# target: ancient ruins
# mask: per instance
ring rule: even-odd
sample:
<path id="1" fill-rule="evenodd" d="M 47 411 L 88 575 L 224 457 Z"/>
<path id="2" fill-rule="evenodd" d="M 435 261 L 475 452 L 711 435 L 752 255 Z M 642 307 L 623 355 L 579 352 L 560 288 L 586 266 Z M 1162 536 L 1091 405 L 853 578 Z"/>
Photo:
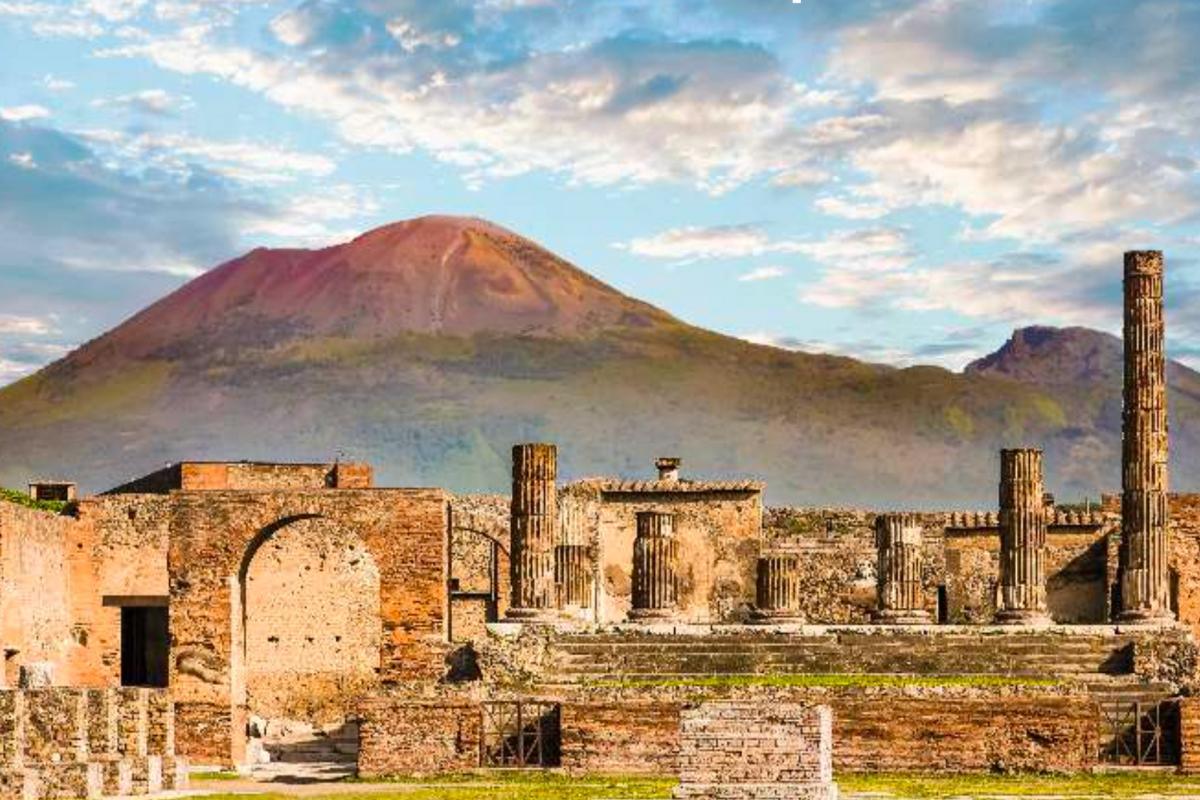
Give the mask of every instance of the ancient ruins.
<path id="1" fill-rule="evenodd" d="M 600 477 L 560 483 L 554 443 L 514 445 L 510 496 L 456 495 L 439 488 L 380 488 L 366 463 L 179 462 L 98 495 L 75 497 L 67 481 L 31 485 L 31 492 L 70 501 L 60 515 L 0 502 L 0 610 L 6 689 L 0 692 L 3 796 L 97 795 L 107 787 L 178 785 L 184 763 L 251 770 L 300 760 L 330 762 L 369 776 L 516 766 L 668 774 L 691 770 L 717 716 L 751 739 L 766 725 L 796 726 L 795 757 L 814 796 L 833 796 L 828 771 L 1082 770 L 1105 764 L 1200 769 L 1200 707 L 1194 701 L 1200 616 L 1200 495 L 1167 494 L 1167 432 L 1161 253 L 1125 254 L 1125 400 L 1122 492 L 1093 505 L 1059 506 L 1045 491 L 1041 450 L 1022 441 L 998 454 L 996 509 L 946 511 L 765 508 L 759 481 L 693 479 L 678 457 L 661 457 L 647 479 Z M 56 726 L 28 723 L 48 702 L 68 708 Z M 832 752 L 811 734 L 831 725 Z M 74 743 L 45 758 L 49 741 Z M 776 716 L 746 720 L 748 707 Z"/>

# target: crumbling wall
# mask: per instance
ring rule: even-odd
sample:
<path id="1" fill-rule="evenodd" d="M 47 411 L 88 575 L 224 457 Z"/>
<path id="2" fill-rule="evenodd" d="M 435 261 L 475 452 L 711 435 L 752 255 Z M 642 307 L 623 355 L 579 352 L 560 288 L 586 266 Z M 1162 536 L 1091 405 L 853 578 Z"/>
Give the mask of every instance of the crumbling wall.
<path id="1" fill-rule="evenodd" d="M 185 492 L 172 495 L 169 558 L 172 647 L 171 683 L 189 734 L 179 742 L 184 752 L 198 760 L 228 764 L 244 761 L 247 665 L 243 661 L 243 639 L 246 633 L 241 580 L 258 544 L 273 533 L 303 519 L 323 519 L 360 539 L 379 570 L 379 679 L 385 681 L 438 677 L 444 668 L 449 498 L 439 490 L 345 490 L 248 492 Z"/>
<path id="2" fill-rule="evenodd" d="M 510 602 L 509 547 L 509 497 L 502 495 L 454 495 L 451 509 L 451 627 L 454 640 L 461 642 L 476 640 L 484 635 L 486 623 L 502 618 Z"/>
<path id="3" fill-rule="evenodd" d="M 360 708 L 360 745 L 358 763 L 358 775 L 367 779 L 387 775 L 417 775 L 462 772 L 479 766 L 481 742 L 481 708 L 471 701 L 418 701 L 381 694 L 366 700 Z"/>
<path id="4" fill-rule="evenodd" d="M 325 518 L 299 519 L 271 533 L 251 556 L 244 579 L 245 673 L 248 712 L 267 718 L 280 717 L 318 722 L 343 720 L 361 693 L 377 680 L 380 656 L 380 571 L 361 540 Z"/>
<path id="5" fill-rule="evenodd" d="M 42 661 L 52 662 L 57 666 L 55 679 L 60 682 L 69 679 L 66 662 L 77 643 L 74 634 L 67 558 L 74 518 L 27 508 L 12 503 L 0 502 L 0 643 L 5 649 L 5 682 L 14 686 L 20 665 Z"/>
<path id="6" fill-rule="evenodd" d="M 689 621 L 735 621 L 748 619 L 754 602 L 755 572 L 762 528 L 761 493 L 754 491 L 602 492 L 600 501 L 596 548 L 600 595 L 599 622 L 617 622 L 627 618 L 632 598 L 632 558 L 638 511 L 654 511 L 675 514 L 674 535 L 678 543 L 679 584 L 678 619 Z"/>
<path id="7" fill-rule="evenodd" d="M 876 556 L 872 526 L 877 510 L 798 508 L 767 508 L 764 521 L 764 547 L 801 553 L 802 613 L 809 622 L 835 624 L 869 622 L 875 606 Z M 940 610 L 946 622 L 960 624 L 985 624 L 994 620 L 999 566 L 999 538 L 994 515 L 947 512 L 915 513 L 923 528 L 922 580 L 926 611 L 937 613 L 939 593 L 946 605 Z M 1111 518 L 1090 520 L 1050 525 L 1047 534 L 1046 567 L 1049 612 L 1055 621 L 1069 624 L 1107 621 L 1110 578 L 1107 574 L 1107 536 L 1117 523 Z"/>
<path id="8" fill-rule="evenodd" d="M 121 678 L 121 608 L 129 605 L 165 604 L 169 595 L 167 565 L 170 498 L 155 494 L 120 494 L 91 497 L 79 502 L 69 555 L 73 619 L 81 645 L 73 661 L 73 684 L 89 686 L 118 686 Z"/>
<path id="9" fill-rule="evenodd" d="M 1099 710 L 1089 697 L 1065 688 L 926 686 L 855 688 L 768 687 L 731 684 L 727 686 L 562 686 L 529 691 L 522 699 L 560 704 L 561 766 L 572 772 L 606 772 L 675 775 L 678 768 L 680 711 L 709 700 L 734 700 L 769 705 L 788 703 L 827 704 L 833 709 L 834 773 L 888 771 L 961 773 L 999 771 L 1074 772 L 1094 767 L 1097 754 Z M 486 698 L 478 692 L 445 692 L 438 699 L 382 695 L 363 704 L 361 767 L 368 776 L 461 771 L 478 764 L 481 699 L 515 699 L 514 693 Z"/>
<path id="10" fill-rule="evenodd" d="M 187 762 L 175 755 L 175 723 L 172 705 L 165 690 L 49 688 L 32 690 L 0 690 L 0 795 L 35 800 L 42 798 L 121 796 L 187 789 Z"/>

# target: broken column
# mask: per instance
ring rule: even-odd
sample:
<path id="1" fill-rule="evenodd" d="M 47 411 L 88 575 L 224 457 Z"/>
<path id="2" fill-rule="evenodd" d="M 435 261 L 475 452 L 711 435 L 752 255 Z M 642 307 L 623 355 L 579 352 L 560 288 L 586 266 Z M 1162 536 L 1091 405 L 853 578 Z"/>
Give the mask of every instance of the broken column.
<path id="1" fill-rule="evenodd" d="M 800 610 L 800 559 L 797 553 L 775 553 L 764 555 L 757 560 L 756 597 L 754 620 L 765 624 L 775 623 L 803 622 Z"/>
<path id="2" fill-rule="evenodd" d="M 878 555 L 877 578 L 877 609 L 873 617 L 876 622 L 887 624 L 929 624 L 931 620 L 928 611 L 924 607 L 921 577 L 922 569 L 922 529 L 914 516 L 906 514 L 890 513 L 877 516 L 875 522 L 875 541 Z"/>
<path id="3" fill-rule="evenodd" d="M 999 487 L 1000 581 L 1000 600 L 995 621 L 1002 624 L 1044 624 L 1050 622 L 1046 609 L 1045 569 L 1046 519 L 1043 485 L 1042 453 L 1039 449 L 1021 448 L 1001 450 L 1001 478 Z"/>
<path id="4" fill-rule="evenodd" d="M 554 444 L 532 443 L 515 445 L 512 450 L 512 492 L 510 518 L 511 550 L 510 554 L 511 604 L 506 616 L 516 619 L 534 619 L 552 616 L 555 603 L 555 546 L 558 529 L 556 485 L 556 448 Z"/>
<path id="5" fill-rule="evenodd" d="M 636 515 L 636 532 L 633 557 L 633 575 L 631 619 L 653 619 L 672 617 L 677 610 L 678 594 L 678 544 L 674 536 L 674 514 L 652 511 L 639 511 Z"/>
<path id="6" fill-rule="evenodd" d="M 1122 528 L 1119 555 L 1120 594 L 1119 621 L 1142 622 L 1171 619 L 1169 580 L 1167 523 L 1168 451 L 1163 302 L 1163 254 L 1159 251 L 1131 251 L 1124 255 L 1124 392 L 1122 466 Z"/>

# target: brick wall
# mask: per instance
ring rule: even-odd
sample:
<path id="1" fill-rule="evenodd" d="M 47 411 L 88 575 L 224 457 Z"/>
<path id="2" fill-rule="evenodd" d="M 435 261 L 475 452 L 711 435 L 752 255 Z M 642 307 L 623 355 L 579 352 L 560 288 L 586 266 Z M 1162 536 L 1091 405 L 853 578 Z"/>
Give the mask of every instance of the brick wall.
<path id="1" fill-rule="evenodd" d="M 60 682 L 71 678 L 67 661 L 77 644 L 74 632 L 68 564 L 69 547 L 74 521 L 71 517 L 30 509 L 7 502 L 0 502 L 0 640 L 5 648 L 12 648 L 17 652 L 5 662 L 4 683 L 15 684 L 19 665 L 46 660 L 56 664 L 55 679 Z"/>
<path id="2" fill-rule="evenodd" d="M 832 714 L 829 707 L 781 703 L 713 702 L 686 709 L 680 715 L 679 784 L 674 793 L 675 798 L 694 800 L 767 800 L 784 797 L 800 800 L 836 799 L 837 793 L 832 772 Z"/>
<path id="3" fill-rule="evenodd" d="M 481 712 L 478 705 L 470 702 L 416 702 L 380 696 L 366 700 L 361 709 L 360 736 L 358 771 L 361 777 L 450 773 L 473 769 L 479 765 Z"/>
<path id="4" fill-rule="evenodd" d="M 241 585 L 255 551 L 261 543 L 306 520 L 322 519 L 357 538 L 375 563 L 379 576 L 379 679 L 384 682 L 441 675 L 445 650 L 443 621 L 446 610 L 445 571 L 448 518 L 447 497 L 439 490 L 339 490 L 248 492 L 185 492 L 172 495 L 169 557 L 173 654 L 171 678 L 183 719 L 210 729 L 218 727 L 228 714 L 227 748 L 221 763 L 240 762 L 245 735 L 241 721 L 247 712 L 247 666 L 241 659 L 242 621 L 246 619 Z M 276 677 L 302 674 L 307 666 L 299 659 L 277 664 Z"/>
<path id="5" fill-rule="evenodd" d="M 1022 691 L 1009 688 L 932 687 L 812 689 L 808 688 L 736 687 L 576 687 L 536 693 L 528 699 L 561 703 L 561 755 L 563 768 L 575 772 L 615 772 L 675 775 L 678 767 L 680 713 L 684 708 L 712 700 L 748 701 L 767 705 L 784 703 L 825 704 L 833 708 L 834 772 L 904 771 L 981 772 L 996 770 L 1078 771 L 1096 764 L 1099 713 L 1093 701 L 1083 695 L 1055 689 Z M 426 729 L 449 772 L 477 764 L 477 740 L 468 735 L 480 714 L 478 698 L 458 692 L 436 701 L 382 695 L 363 705 L 364 752 L 371 776 L 438 771 L 423 750 Z"/>

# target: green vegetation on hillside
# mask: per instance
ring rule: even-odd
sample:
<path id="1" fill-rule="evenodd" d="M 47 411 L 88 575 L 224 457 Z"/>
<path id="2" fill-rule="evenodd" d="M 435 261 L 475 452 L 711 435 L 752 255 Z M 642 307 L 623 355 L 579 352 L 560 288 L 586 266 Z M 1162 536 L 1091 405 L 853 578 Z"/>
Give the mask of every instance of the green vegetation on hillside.
<path id="1" fill-rule="evenodd" d="M 0 502 L 8 502 L 38 510 L 56 513 L 62 513 L 69 504 L 63 501 L 56 501 L 36 500 L 30 497 L 28 493 L 6 488 L 0 487 Z"/>

